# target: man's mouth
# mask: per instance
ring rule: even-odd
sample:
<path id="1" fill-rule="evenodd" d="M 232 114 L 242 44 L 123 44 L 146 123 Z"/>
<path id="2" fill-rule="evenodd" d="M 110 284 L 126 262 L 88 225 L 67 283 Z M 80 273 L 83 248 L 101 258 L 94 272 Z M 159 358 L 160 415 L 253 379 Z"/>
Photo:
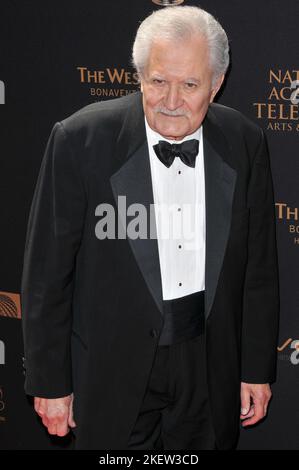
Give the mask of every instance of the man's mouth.
<path id="1" fill-rule="evenodd" d="M 178 117 L 184 117 L 184 115 L 182 114 L 172 114 L 166 113 L 162 111 L 159 112 L 164 116 L 177 118 Z"/>

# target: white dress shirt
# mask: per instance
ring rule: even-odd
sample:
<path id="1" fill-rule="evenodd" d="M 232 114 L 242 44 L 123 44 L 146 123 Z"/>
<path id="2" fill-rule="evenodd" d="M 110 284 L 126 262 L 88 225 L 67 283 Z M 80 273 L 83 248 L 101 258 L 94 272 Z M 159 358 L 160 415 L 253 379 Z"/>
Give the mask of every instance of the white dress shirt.
<path id="1" fill-rule="evenodd" d="M 156 223 L 162 285 L 163 301 L 188 295 L 205 289 L 205 187 L 203 149 L 203 130 L 202 126 L 191 135 L 186 136 L 182 141 L 169 141 L 150 128 L 145 117 L 146 132 L 149 152 Z M 195 169 L 184 164 L 179 157 L 175 158 L 172 165 L 168 168 L 161 162 L 152 147 L 160 140 L 165 140 L 171 143 L 179 143 L 191 139 L 199 139 L 199 152 L 196 158 Z"/>

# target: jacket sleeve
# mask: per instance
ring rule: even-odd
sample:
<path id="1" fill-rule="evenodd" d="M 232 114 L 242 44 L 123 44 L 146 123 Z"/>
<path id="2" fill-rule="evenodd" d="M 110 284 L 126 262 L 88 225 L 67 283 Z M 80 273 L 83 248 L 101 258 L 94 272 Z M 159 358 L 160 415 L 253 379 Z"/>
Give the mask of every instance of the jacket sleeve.
<path id="1" fill-rule="evenodd" d="M 275 209 L 271 171 L 268 151 L 264 133 L 261 128 L 261 135 L 260 143 L 254 158 L 248 189 L 249 224 L 248 243 L 248 259 L 245 279 L 243 303 L 242 346 L 241 381 L 249 383 L 267 383 L 275 381 L 276 371 L 277 346 L 279 303 L 278 266 L 276 240 Z"/>
<path id="2" fill-rule="evenodd" d="M 62 123 L 56 123 L 51 132 L 42 162 L 28 220 L 21 290 L 22 319 L 26 369 L 25 390 L 27 394 L 47 398 L 54 398 L 69 395 L 72 391 L 70 340 L 72 317 L 72 300 L 74 272 L 76 254 L 80 245 L 85 216 L 86 196 L 81 175 L 67 135 Z"/>

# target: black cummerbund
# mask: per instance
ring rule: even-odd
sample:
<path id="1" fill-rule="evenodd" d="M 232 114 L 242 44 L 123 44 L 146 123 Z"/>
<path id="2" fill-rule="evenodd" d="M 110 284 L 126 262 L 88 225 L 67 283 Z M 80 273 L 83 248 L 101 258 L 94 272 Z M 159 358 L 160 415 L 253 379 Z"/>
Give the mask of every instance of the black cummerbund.
<path id="1" fill-rule="evenodd" d="M 160 336 L 158 345 L 168 345 L 190 339 L 203 333 L 205 324 L 204 303 L 204 290 L 182 297 L 169 300 L 163 300 L 164 323 L 162 331 Z"/>

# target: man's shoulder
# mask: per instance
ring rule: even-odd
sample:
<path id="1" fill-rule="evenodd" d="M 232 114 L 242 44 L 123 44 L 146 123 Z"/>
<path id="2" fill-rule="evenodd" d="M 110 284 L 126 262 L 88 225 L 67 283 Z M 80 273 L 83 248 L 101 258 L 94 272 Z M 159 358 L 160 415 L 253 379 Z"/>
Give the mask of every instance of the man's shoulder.
<path id="1" fill-rule="evenodd" d="M 232 130 L 230 131 L 245 133 L 247 132 L 252 133 L 256 133 L 260 135 L 261 131 L 261 127 L 259 126 L 252 120 L 244 114 L 236 109 L 228 106 L 217 103 L 211 103 L 209 107 L 209 113 L 213 115 L 216 120 L 221 127 L 227 131 Z"/>
<path id="2" fill-rule="evenodd" d="M 136 93 L 132 93 L 123 97 L 113 99 L 89 104 L 81 108 L 65 118 L 61 122 L 65 129 L 71 133 L 78 132 L 83 129 L 91 129 L 95 128 L 99 129 L 103 125 L 106 130 L 110 128 L 117 127 L 123 120 L 129 109 L 136 106 L 139 98 Z"/>

